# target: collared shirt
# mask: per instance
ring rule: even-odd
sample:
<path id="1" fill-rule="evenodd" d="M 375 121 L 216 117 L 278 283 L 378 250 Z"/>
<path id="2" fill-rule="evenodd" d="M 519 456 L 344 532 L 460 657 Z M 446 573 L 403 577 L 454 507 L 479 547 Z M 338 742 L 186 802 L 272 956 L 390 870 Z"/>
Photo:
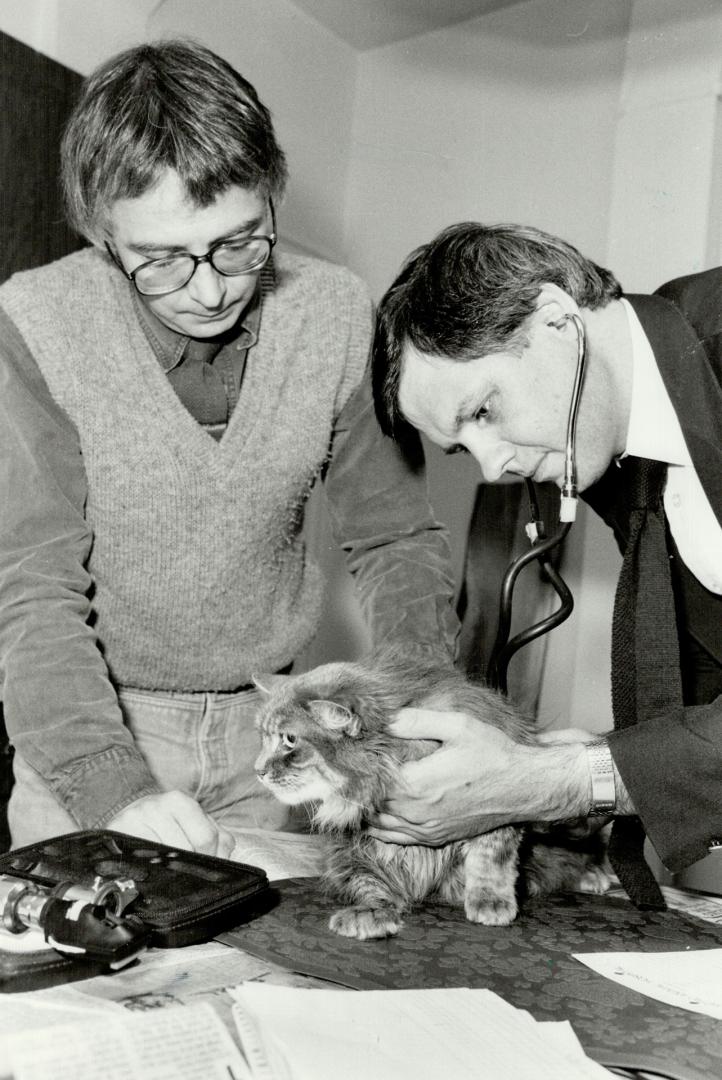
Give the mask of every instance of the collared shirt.
<path id="1" fill-rule="evenodd" d="M 248 352 L 258 340 L 261 315 L 260 283 L 242 316 L 233 328 L 224 335 L 206 340 L 193 339 L 177 333 L 161 322 L 133 289 L 133 300 L 138 319 L 157 358 L 179 398 L 197 422 L 218 440 L 222 437 L 239 397 Z"/>
<path id="2" fill-rule="evenodd" d="M 652 349 L 636 314 L 628 301 L 623 300 L 627 312 L 632 341 L 633 379 L 630 415 L 625 454 L 668 463 L 667 477 L 663 499 L 670 530 L 682 560 L 703 586 L 715 593 L 722 594 L 722 529 L 708 500 L 695 469 L 677 416 L 657 366 Z"/>

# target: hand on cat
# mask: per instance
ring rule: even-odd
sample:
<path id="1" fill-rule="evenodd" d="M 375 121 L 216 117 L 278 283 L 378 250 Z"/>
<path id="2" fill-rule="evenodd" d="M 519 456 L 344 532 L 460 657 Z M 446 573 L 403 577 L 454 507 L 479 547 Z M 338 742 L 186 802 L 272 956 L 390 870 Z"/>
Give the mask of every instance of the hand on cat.
<path id="1" fill-rule="evenodd" d="M 399 738 L 433 739 L 442 745 L 425 758 L 405 763 L 401 769 L 401 783 L 385 804 L 383 811 L 370 819 L 370 835 L 387 842 L 435 846 L 476 835 L 507 824 L 534 820 L 549 821 L 582 815 L 589 804 L 589 773 L 581 741 L 567 742 L 558 737 L 541 747 L 516 744 L 502 731 L 459 712 L 441 712 L 414 708 L 401 710 L 388 730 Z"/>
<path id="2" fill-rule="evenodd" d="M 235 838 L 206 814 L 195 800 L 180 791 L 174 790 L 143 797 L 128 805 L 108 822 L 107 828 L 171 846 L 224 858 L 229 858 L 235 844 Z"/>

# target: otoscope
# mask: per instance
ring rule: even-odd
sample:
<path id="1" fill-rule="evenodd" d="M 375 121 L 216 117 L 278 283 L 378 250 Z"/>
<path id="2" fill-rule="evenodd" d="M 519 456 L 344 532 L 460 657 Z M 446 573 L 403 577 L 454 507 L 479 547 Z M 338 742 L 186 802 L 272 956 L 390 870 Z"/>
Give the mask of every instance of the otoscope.
<path id="1" fill-rule="evenodd" d="M 586 357 L 586 335 L 583 321 L 577 313 L 565 314 L 555 325 L 559 329 L 567 321 L 573 322 L 577 336 L 577 362 L 567 424 L 564 477 L 562 486 L 559 518 L 560 528 L 552 537 L 546 537 L 544 524 L 541 519 L 534 483 L 529 477 L 525 479 L 530 509 L 530 519 L 525 531 L 532 545 L 530 549 L 512 561 L 503 578 L 500 594 L 498 628 L 487 670 L 487 682 L 493 687 L 507 694 L 507 669 L 511 658 L 521 647 L 559 625 L 569 617 L 574 607 L 573 594 L 549 559 L 550 553 L 562 544 L 575 520 L 578 498 L 576 468 L 576 424 L 583 383 Z M 509 639 L 511 625 L 513 592 L 516 580 L 521 570 L 531 562 L 537 562 L 546 575 L 561 601 L 560 606 L 550 615 Z"/>
<path id="2" fill-rule="evenodd" d="M 90 888 L 65 881 L 55 886 L 45 885 L 19 876 L 0 874 L 0 928 L 12 935 L 21 935 L 30 930 L 40 930 L 47 943 L 61 953 L 102 963 L 114 970 L 131 963 L 148 942 L 150 931 L 137 919 L 122 917 L 125 909 L 139 894 L 131 880 L 98 881 Z"/>

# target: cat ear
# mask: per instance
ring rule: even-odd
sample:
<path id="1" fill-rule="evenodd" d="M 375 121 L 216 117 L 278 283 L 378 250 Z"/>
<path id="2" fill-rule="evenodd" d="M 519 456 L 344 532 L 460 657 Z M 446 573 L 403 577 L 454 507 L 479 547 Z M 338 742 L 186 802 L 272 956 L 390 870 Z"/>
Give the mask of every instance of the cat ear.
<path id="1" fill-rule="evenodd" d="M 350 737 L 354 738 L 358 736 L 360 732 L 361 722 L 360 717 L 348 707 L 329 700 L 312 700 L 307 703 L 317 719 L 330 730 L 342 731 Z"/>
<path id="2" fill-rule="evenodd" d="M 287 676 L 274 674 L 264 674 L 251 675 L 251 680 L 256 689 L 266 696 L 270 696 L 273 691 L 281 688 L 287 681 Z"/>

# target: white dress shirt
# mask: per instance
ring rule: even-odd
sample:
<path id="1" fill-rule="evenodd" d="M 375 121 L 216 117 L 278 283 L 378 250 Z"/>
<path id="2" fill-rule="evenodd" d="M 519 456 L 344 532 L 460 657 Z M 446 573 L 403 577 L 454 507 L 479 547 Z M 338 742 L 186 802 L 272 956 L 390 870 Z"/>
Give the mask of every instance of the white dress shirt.
<path id="1" fill-rule="evenodd" d="M 722 594 L 722 529 L 708 500 L 693 464 L 676 414 L 657 366 L 652 349 L 634 310 L 627 301 L 623 300 L 627 312 L 632 340 L 633 380 L 630 416 L 625 455 L 632 455 L 668 463 L 668 470 L 663 499 L 670 530 L 682 560 L 702 585 L 714 593 Z"/>

